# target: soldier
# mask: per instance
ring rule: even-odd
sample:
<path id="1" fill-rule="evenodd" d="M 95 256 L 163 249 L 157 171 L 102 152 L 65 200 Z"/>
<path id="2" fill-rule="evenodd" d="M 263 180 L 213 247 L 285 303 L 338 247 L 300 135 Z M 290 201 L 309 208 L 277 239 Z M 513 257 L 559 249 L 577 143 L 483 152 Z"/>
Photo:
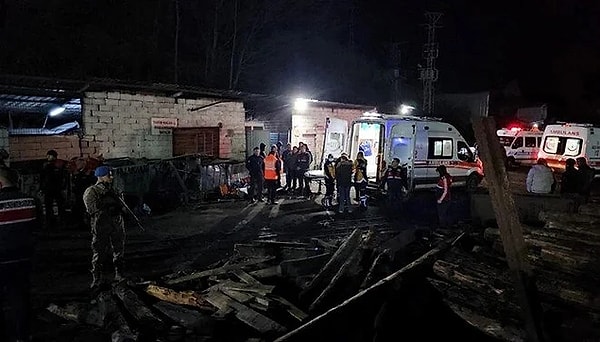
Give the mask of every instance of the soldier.
<path id="1" fill-rule="evenodd" d="M 324 207 L 330 207 L 332 206 L 335 187 L 335 179 L 336 175 L 335 174 L 336 162 L 333 155 L 329 154 L 324 164 L 325 183 L 326 191 L 324 199 Z"/>
<path id="2" fill-rule="evenodd" d="M 65 183 L 66 174 L 65 169 L 65 161 L 57 159 L 58 153 L 54 150 L 49 150 L 46 155 L 47 161 L 44 165 L 40 177 L 40 192 L 42 192 L 44 196 L 44 201 L 46 217 L 46 224 L 51 225 L 55 223 L 53 208 L 55 201 L 58 208 L 59 220 L 63 221 L 65 217 L 65 200 L 62 193 Z"/>
<path id="3" fill-rule="evenodd" d="M 92 233 L 92 274 L 93 278 L 91 287 L 93 291 L 97 291 L 103 283 L 103 275 L 105 265 L 110 256 L 110 251 L 112 248 L 112 255 L 114 270 L 114 280 L 118 281 L 122 280 L 123 262 L 125 235 L 124 224 L 122 212 L 123 207 L 117 193 L 113 190 L 112 186 L 113 176 L 108 166 L 100 166 L 94 171 L 98 181 L 86 190 L 83 197 L 86 208 L 90 216 L 91 229 Z"/>
<path id="4" fill-rule="evenodd" d="M 32 251 L 32 231 L 38 228 L 38 222 L 36 218 L 36 204 L 35 199 L 20 192 L 17 186 L 18 177 L 16 172 L 3 166 L 0 170 L 0 305 L 0 341 L 29 341 L 29 292 L 30 286 L 29 282 L 30 262 Z"/>
<path id="5" fill-rule="evenodd" d="M 362 151 L 358 151 L 356 159 L 353 165 L 354 179 L 353 179 L 355 186 L 355 200 L 359 202 L 359 208 L 363 210 L 367 208 L 367 196 L 366 191 L 368 183 L 367 172 L 367 162 Z"/>

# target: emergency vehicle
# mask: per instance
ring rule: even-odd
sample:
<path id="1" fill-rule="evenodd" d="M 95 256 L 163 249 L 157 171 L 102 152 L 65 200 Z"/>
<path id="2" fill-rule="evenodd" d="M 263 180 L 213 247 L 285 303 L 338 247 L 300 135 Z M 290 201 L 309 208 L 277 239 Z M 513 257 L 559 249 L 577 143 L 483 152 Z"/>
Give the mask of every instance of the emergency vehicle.
<path id="1" fill-rule="evenodd" d="M 513 127 L 509 129 L 501 129 L 497 131 L 497 135 L 506 152 L 507 160 L 508 165 L 513 167 L 521 165 L 532 165 L 536 163 L 540 145 L 542 140 L 543 132 L 538 130 L 525 130 L 517 127 Z"/>
<path id="2" fill-rule="evenodd" d="M 364 155 L 367 160 L 367 175 L 371 181 L 379 182 L 388 164 L 395 158 L 399 158 L 402 166 L 407 169 L 409 191 L 435 187 L 439 176 L 435 169 L 440 165 L 445 165 L 448 171 L 453 178 L 453 186 L 466 186 L 472 189 L 476 188 L 483 176 L 482 165 L 462 136 L 455 127 L 436 118 L 372 113 L 367 113 L 353 121 L 349 130 L 348 145 L 344 150 L 349 153 L 349 158 L 354 160 L 359 151 L 363 151 Z M 327 155 L 330 137 L 338 137 L 345 136 L 348 131 L 343 122 L 333 122 L 327 127 L 325 148 L 324 155 Z"/>
<path id="3" fill-rule="evenodd" d="M 546 159 L 550 167 L 557 171 L 564 171 L 566 160 L 570 158 L 575 159 L 579 157 L 585 157 L 592 168 L 600 168 L 600 128 L 589 124 L 564 123 L 562 124 L 548 125 L 545 129 L 543 135 L 541 148 L 538 157 Z"/>

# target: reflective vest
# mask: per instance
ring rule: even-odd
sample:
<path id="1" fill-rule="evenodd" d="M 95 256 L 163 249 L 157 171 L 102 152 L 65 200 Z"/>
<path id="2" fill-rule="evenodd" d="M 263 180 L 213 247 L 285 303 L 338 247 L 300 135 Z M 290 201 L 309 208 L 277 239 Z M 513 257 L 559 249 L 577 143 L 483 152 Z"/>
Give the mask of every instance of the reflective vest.
<path id="1" fill-rule="evenodd" d="M 278 160 L 277 156 L 272 155 L 268 155 L 264 160 L 265 168 L 264 179 L 267 180 L 277 180 L 278 176 L 276 168 L 276 164 Z"/>

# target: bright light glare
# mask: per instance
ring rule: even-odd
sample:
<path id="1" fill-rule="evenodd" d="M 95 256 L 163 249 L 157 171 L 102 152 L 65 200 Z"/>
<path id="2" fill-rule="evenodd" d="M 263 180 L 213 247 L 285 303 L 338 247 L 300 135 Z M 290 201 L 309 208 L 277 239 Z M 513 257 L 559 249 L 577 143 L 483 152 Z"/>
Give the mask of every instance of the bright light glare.
<path id="1" fill-rule="evenodd" d="M 65 107 L 56 107 L 49 111 L 48 115 L 51 116 L 55 116 L 59 115 L 65 111 Z"/>
<path id="2" fill-rule="evenodd" d="M 301 98 L 297 98 L 294 103 L 294 109 L 299 112 L 305 112 L 307 109 L 309 100 L 307 99 Z"/>
<path id="3" fill-rule="evenodd" d="M 411 111 L 415 109 L 415 107 L 407 105 L 402 104 L 400 107 L 400 113 L 403 115 L 409 114 Z"/>
<path id="4" fill-rule="evenodd" d="M 523 129 L 519 127 L 511 127 L 510 130 L 514 132 L 516 131 L 520 131 Z"/>

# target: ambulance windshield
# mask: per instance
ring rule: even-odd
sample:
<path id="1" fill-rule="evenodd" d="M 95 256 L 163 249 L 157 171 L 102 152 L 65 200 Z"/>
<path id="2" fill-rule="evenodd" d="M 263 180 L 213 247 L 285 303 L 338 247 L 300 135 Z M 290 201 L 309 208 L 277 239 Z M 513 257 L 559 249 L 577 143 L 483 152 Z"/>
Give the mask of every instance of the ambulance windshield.
<path id="1" fill-rule="evenodd" d="M 499 136 L 499 140 L 502 146 L 507 147 L 511 145 L 514 139 L 514 137 L 510 136 Z"/>

